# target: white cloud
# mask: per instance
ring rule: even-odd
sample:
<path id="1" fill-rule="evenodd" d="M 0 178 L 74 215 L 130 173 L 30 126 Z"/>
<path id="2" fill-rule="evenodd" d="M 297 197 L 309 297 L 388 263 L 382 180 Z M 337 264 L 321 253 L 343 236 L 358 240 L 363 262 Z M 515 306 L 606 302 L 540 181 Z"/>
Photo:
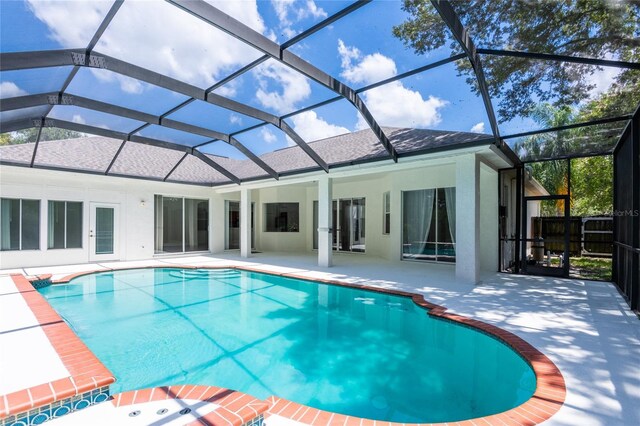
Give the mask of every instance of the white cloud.
<path id="1" fill-rule="evenodd" d="M 47 25 L 51 31 L 49 37 L 58 42 L 64 47 L 73 48 L 85 48 L 91 39 L 113 3 L 112 1 L 85 1 L 61 2 L 57 0 L 27 0 L 28 6 L 35 16 Z M 73 17 L 73 24 L 70 23 L 70 17 Z"/>
<path id="2" fill-rule="evenodd" d="M 267 144 L 271 144 L 277 141 L 277 137 L 275 136 L 271 130 L 266 127 L 263 126 L 260 131 L 260 134 L 263 139 Z"/>
<path id="3" fill-rule="evenodd" d="M 342 134 L 349 133 L 349 129 L 344 127 L 331 124 L 321 118 L 313 111 L 307 111 L 291 117 L 294 130 L 307 142 L 326 138 Z"/>
<path id="4" fill-rule="evenodd" d="M 277 113 L 282 114 L 290 112 L 295 109 L 297 103 L 308 98 L 311 94 L 311 88 L 307 78 L 287 66 L 273 60 L 270 60 L 258 66 L 252 71 L 260 86 L 256 93 L 256 97 L 262 106 L 274 109 Z M 269 90 L 270 83 L 276 83 L 280 90 Z"/>
<path id="5" fill-rule="evenodd" d="M 80 124 L 86 124 L 86 120 L 80 115 L 78 114 L 74 114 L 72 117 L 72 122 Z"/>
<path id="6" fill-rule="evenodd" d="M 314 0 L 306 0 L 306 8 L 299 9 L 298 14 L 298 19 L 303 19 L 309 16 L 316 18 L 325 18 L 328 16 L 326 12 L 315 4 Z"/>
<path id="7" fill-rule="evenodd" d="M 594 71 L 591 75 L 587 76 L 587 82 L 591 85 L 596 86 L 591 90 L 590 95 L 591 98 L 595 98 L 602 93 L 607 91 L 616 78 L 622 70 L 614 67 L 602 67 L 602 69 Z"/>
<path id="8" fill-rule="evenodd" d="M 379 53 L 364 56 L 358 63 L 353 63 L 361 58 L 361 52 L 355 47 L 347 47 L 342 40 L 338 40 L 338 50 L 341 57 L 343 71 L 340 75 L 351 83 L 370 84 L 395 76 L 397 72 L 396 64 L 393 60 Z"/>
<path id="9" fill-rule="evenodd" d="M 438 125 L 442 119 L 439 110 L 449 102 L 431 95 L 425 100 L 420 92 L 411 90 L 405 87 L 401 81 L 395 81 L 382 86 L 366 91 L 362 95 L 364 101 L 373 116 L 379 124 L 397 127 L 417 127 L 421 128 Z M 343 72 L 341 74 L 346 80 L 352 83 L 371 84 L 396 75 L 397 71 L 395 61 L 379 53 L 364 56 L 357 48 L 345 45 L 343 41 L 338 40 L 338 52 L 341 58 Z M 356 128 L 361 129 L 369 127 L 360 114 Z"/>
<path id="10" fill-rule="evenodd" d="M 363 99 L 373 116 L 380 125 L 397 127 L 424 128 L 434 126 L 440 123 L 442 119 L 439 110 L 449 102 L 431 95 L 425 100 L 419 92 L 410 90 L 404 87 L 401 82 L 396 81 L 363 93 Z M 360 115 L 356 128 L 361 129 L 369 127 Z"/>
<path id="11" fill-rule="evenodd" d="M 475 133 L 484 133 L 485 131 L 485 124 L 484 122 L 480 122 L 476 124 L 470 129 L 470 132 Z"/>
<path id="12" fill-rule="evenodd" d="M 258 51 L 172 5 L 165 2 L 127 1 L 122 6 L 96 46 L 95 51 L 112 56 L 201 87 L 208 87 L 223 76 L 260 56 Z M 85 47 L 111 5 L 112 1 L 98 2 L 39 0 L 28 0 L 30 8 L 37 17 L 49 27 L 51 37 L 67 48 Z M 265 25 L 258 12 L 257 5 L 255 0 L 238 2 L 220 1 L 211 4 L 260 33 L 264 33 Z M 103 74 L 102 78 L 117 79 L 124 90 L 135 93 L 142 91 L 145 85 L 133 84 L 118 77 Z M 73 25 L 69 24 L 69 16 L 73 17 Z"/>
<path id="13" fill-rule="evenodd" d="M 294 20 L 300 21 L 310 17 L 317 19 L 326 18 L 328 15 L 322 8 L 317 6 L 314 0 L 272 0 L 271 2 L 278 19 L 278 30 L 285 38 L 289 39 L 296 35 L 297 31 L 293 28 Z"/>
<path id="14" fill-rule="evenodd" d="M 7 98 L 27 95 L 28 93 L 22 89 L 18 87 L 15 83 L 8 81 L 4 81 L 0 83 L 0 98 Z"/>
<path id="15" fill-rule="evenodd" d="M 229 117 L 230 122 L 233 124 L 241 124 L 242 122 L 242 118 L 239 116 L 235 114 L 231 114 Z"/>

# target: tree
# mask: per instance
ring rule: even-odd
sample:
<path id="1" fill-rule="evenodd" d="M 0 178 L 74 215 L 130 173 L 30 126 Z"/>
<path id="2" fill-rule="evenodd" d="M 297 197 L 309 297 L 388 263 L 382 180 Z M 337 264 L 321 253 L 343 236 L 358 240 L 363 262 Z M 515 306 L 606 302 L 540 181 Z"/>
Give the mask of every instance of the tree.
<path id="1" fill-rule="evenodd" d="M 33 142 L 37 139 L 38 128 L 29 128 L 22 130 L 1 134 L 0 145 L 11 145 Z M 50 127 L 46 127 L 42 129 L 40 141 L 54 140 L 71 139 L 86 136 L 82 133 L 64 129 Z"/>
<path id="2" fill-rule="evenodd" d="M 573 0 L 551 1 L 509 0 L 481 1 L 455 0 L 451 3 L 478 47 L 601 58 L 611 58 L 630 61 L 637 60 L 640 49 L 640 3 L 636 0 L 609 1 L 605 0 Z M 482 60 L 490 94 L 498 103 L 498 117 L 501 122 L 508 121 L 517 116 L 528 117 L 533 113 L 535 103 L 551 102 L 554 106 L 575 105 L 589 98 L 594 85 L 588 78 L 599 68 L 592 65 L 511 57 L 483 55 Z M 450 32 L 428 0 L 405 0 L 402 8 L 412 16 L 394 29 L 392 33 L 420 54 L 443 47 L 448 43 L 455 53 L 462 51 L 457 42 L 449 36 Z M 458 73 L 467 77 L 467 81 L 477 93 L 476 78 L 468 61 L 457 61 Z M 638 83 L 638 71 L 620 74 Z M 617 81 L 622 87 L 630 83 L 619 76 Z"/>
<path id="3" fill-rule="evenodd" d="M 569 163 L 565 160 L 557 160 L 534 162 L 527 165 L 533 177 L 551 194 L 570 194 L 571 213 L 575 216 L 591 216 L 605 214 L 612 210 L 613 190 L 613 161 L 610 155 L 572 159 L 570 163 L 570 179 L 571 187 L 569 192 Z M 616 141 L 620 133 L 619 128 L 620 124 L 615 123 L 605 125 L 591 126 L 530 136 L 514 145 L 514 149 L 522 158 L 556 158 L 570 154 L 589 153 L 589 149 L 602 152 L 613 147 L 610 141 L 602 141 L 602 135 L 610 128 L 617 129 L 611 141 Z M 580 117 L 590 114 L 590 108 L 599 108 L 599 103 L 595 101 L 587 104 L 579 111 L 569 108 L 555 108 L 547 103 L 536 107 L 532 115 L 536 122 L 546 127 L 554 127 L 572 123 Z M 562 215 L 564 207 L 563 202 L 542 204 L 542 214 L 547 216 Z M 601 96 L 606 99 L 608 93 Z"/>

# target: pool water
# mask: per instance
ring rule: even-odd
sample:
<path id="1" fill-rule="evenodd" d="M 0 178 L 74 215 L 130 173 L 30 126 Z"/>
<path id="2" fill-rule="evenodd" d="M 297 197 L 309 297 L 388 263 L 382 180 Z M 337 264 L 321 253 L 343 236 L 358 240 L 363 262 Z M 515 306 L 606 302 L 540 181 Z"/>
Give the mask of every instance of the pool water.
<path id="1" fill-rule="evenodd" d="M 498 340 L 473 329 L 431 317 L 408 298 L 263 274 L 234 270 L 141 269 L 93 274 L 74 279 L 68 284 L 45 287 L 39 291 L 117 378 L 111 393 L 155 386 L 183 384 L 203 384 L 231 388 L 263 399 L 273 395 L 325 410 L 372 419 L 402 422 L 440 422 L 461 420 L 498 413 L 520 405 L 533 394 L 537 382 L 532 369 L 519 355 Z"/>

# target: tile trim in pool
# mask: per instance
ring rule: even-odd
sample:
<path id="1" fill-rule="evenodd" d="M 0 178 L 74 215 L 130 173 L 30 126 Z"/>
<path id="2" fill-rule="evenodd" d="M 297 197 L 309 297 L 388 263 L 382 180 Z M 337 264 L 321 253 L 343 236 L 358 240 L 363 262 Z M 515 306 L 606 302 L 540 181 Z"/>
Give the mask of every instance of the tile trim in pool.
<path id="1" fill-rule="evenodd" d="M 456 314 L 447 312 L 447 308 L 424 300 L 423 295 L 400 290 L 376 287 L 330 279 L 310 277 L 295 273 L 277 272 L 268 269 L 234 265 L 199 266 L 189 265 L 160 265 L 156 266 L 116 268 L 107 270 L 102 269 L 82 272 L 66 276 L 52 283 L 67 283 L 74 278 L 95 273 L 120 270 L 164 268 L 173 269 L 235 269 L 297 279 L 306 281 L 340 286 L 411 298 L 415 304 L 424 308 L 430 316 L 476 329 L 506 344 L 522 357 L 532 368 L 536 377 L 536 389 L 531 398 L 519 406 L 498 414 L 451 423 L 467 426 L 476 425 L 535 425 L 543 422 L 552 417 L 563 406 L 566 395 L 566 388 L 564 379 L 558 368 L 548 357 L 521 338 L 512 333 L 491 324 Z M 333 419 L 342 419 L 337 423 L 344 424 L 351 423 L 350 419 L 363 426 L 374 426 L 374 420 L 356 418 L 335 413 L 330 413 L 273 396 L 269 398 L 271 405 L 270 413 L 295 420 L 304 417 L 306 423 L 313 411 L 316 415 L 309 424 L 318 425 L 328 425 L 337 424 Z M 375 421 L 375 425 L 400 426 L 399 423 Z M 296 407 L 295 411 L 284 407 L 276 412 L 280 400 L 289 407 Z"/>
<path id="2" fill-rule="evenodd" d="M 39 325 L 70 375 L 70 376 L 4 395 L 0 395 L 0 419 L 19 414 L 63 400 L 105 387 L 115 382 L 115 377 L 99 360 L 70 328 L 45 299 L 32 285 L 29 280 L 20 274 L 12 274 L 11 277 L 17 289 L 33 313 Z M 34 277 L 40 281 L 42 277 Z"/>
<path id="3" fill-rule="evenodd" d="M 37 425 L 49 420 L 80 410 L 109 399 L 109 386 L 104 387 L 62 400 L 56 401 L 40 407 L 35 408 L 29 411 L 10 416 L 0 420 L 0 426 L 26 426 Z"/>
<path id="4" fill-rule="evenodd" d="M 247 394 L 224 388 L 202 385 L 176 385 L 123 392 L 114 396 L 111 402 L 116 407 L 143 404 L 147 402 L 171 399 L 182 399 L 197 400 L 215 404 L 221 407 L 188 424 L 193 426 L 198 425 L 222 425 L 239 426 L 244 425 L 261 426 L 265 414 L 270 407 L 268 403 Z"/>

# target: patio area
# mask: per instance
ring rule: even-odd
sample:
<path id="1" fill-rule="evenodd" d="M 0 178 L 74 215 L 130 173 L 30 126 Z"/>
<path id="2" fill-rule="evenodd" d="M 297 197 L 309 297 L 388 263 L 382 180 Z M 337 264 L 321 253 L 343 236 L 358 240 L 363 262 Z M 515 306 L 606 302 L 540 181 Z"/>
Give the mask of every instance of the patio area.
<path id="1" fill-rule="evenodd" d="M 552 425 L 631 425 L 640 423 L 640 376 L 637 369 L 640 364 L 640 323 L 612 283 L 501 274 L 484 274 L 480 283 L 476 285 L 456 281 L 454 269 L 451 265 L 427 265 L 410 262 L 393 262 L 369 256 L 338 254 L 334 257 L 335 265 L 331 268 L 319 268 L 314 254 L 271 253 L 254 255 L 248 259 L 240 258 L 237 253 L 229 252 L 218 255 L 159 257 L 144 261 L 97 263 L 0 271 L 0 282 L 3 286 L 0 302 L 7 302 L 13 295 L 9 275 L 18 273 L 29 276 L 52 274 L 53 281 L 72 275 L 89 271 L 144 267 L 199 266 L 244 266 L 282 274 L 302 275 L 311 278 L 337 280 L 369 286 L 402 290 L 422 294 L 426 300 L 447 307 L 450 311 L 495 325 L 516 334 L 549 357 L 559 368 L 566 382 L 567 394 L 565 402 L 559 412 L 545 423 Z M 0 335 L 0 344 L 4 347 L 8 339 L 19 339 L 34 331 L 20 322 L 26 306 L 15 303 L 3 303 L 2 316 L 3 331 Z M 31 386 L 34 379 L 20 373 L 34 368 L 27 357 L 18 362 L 2 362 L 0 374 L 17 382 L 2 384 L 16 388 Z M 110 403 L 102 403 L 64 418 L 54 420 L 55 424 L 72 424 L 93 413 L 105 419 L 119 412 Z M 287 424 L 292 421 L 276 415 L 278 411 L 265 415 L 267 425 Z M 42 357 L 56 361 L 55 356 L 44 351 L 40 353 L 42 365 L 48 364 Z M 41 377 L 46 382 L 53 377 Z M 9 368 L 14 374 L 6 375 Z"/>

